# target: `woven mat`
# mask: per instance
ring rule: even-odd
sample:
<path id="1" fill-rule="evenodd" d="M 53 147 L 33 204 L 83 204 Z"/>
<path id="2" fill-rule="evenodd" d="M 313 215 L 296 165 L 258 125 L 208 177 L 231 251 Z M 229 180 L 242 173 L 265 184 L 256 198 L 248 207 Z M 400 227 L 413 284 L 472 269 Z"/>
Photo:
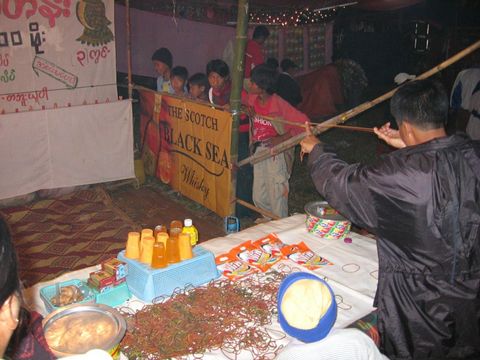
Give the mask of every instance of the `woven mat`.
<path id="1" fill-rule="evenodd" d="M 46 199 L 22 206 L 1 209 L 0 213 L 10 225 L 20 264 L 20 275 L 25 286 L 30 286 L 38 282 L 50 280 L 66 272 L 94 265 L 117 255 L 125 246 L 127 233 L 138 227 L 123 211 L 114 206 L 108 194 L 99 186 L 92 188 L 75 192 L 53 199 Z"/>

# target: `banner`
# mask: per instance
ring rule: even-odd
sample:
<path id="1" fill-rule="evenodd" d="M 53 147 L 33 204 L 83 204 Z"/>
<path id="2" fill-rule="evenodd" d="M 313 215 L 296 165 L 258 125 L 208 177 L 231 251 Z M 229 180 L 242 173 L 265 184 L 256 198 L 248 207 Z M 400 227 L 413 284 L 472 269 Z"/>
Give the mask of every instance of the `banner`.
<path id="1" fill-rule="evenodd" d="M 179 99 L 149 91 L 140 91 L 142 146 L 146 173 L 158 177 L 163 182 L 190 198 L 222 216 L 230 215 L 231 166 L 230 159 L 231 129 L 232 121 L 230 113 L 184 99 Z"/>
<path id="2" fill-rule="evenodd" d="M 0 0 L 0 114 L 16 112 L 109 102 L 117 100 L 114 32 L 114 0 Z"/>
<path id="3" fill-rule="evenodd" d="M 104 104 L 80 106 L 47 110 L 7 114 L 0 116 L 0 200 L 26 194 L 42 189 L 50 189 L 113 181 L 135 177 L 134 168 L 132 110 L 131 100 L 124 100 Z"/>

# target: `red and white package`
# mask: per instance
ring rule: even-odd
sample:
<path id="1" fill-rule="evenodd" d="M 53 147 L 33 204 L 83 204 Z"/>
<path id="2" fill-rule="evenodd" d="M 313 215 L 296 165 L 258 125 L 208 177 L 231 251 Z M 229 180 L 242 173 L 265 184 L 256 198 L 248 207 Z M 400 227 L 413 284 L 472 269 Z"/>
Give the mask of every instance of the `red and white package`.
<path id="1" fill-rule="evenodd" d="M 255 246 L 261 248 L 265 252 L 275 257 L 279 257 L 283 258 L 284 257 L 281 250 L 285 245 L 278 237 L 275 233 L 270 233 L 270 234 L 251 243 Z"/>
<path id="2" fill-rule="evenodd" d="M 233 281 L 234 281 L 260 271 L 258 269 L 239 259 L 233 254 L 230 251 L 229 253 L 218 255 L 215 259 L 218 270 L 222 273 L 222 275 Z"/>
<path id="3" fill-rule="evenodd" d="M 310 270 L 314 270 L 326 265 L 333 265 L 333 263 L 326 259 L 313 252 L 304 242 L 300 242 L 300 243 L 292 245 L 288 245 L 284 246 L 281 250 L 284 256 L 298 264 L 303 266 Z"/>
<path id="4" fill-rule="evenodd" d="M 243 243 L 236 247 L 232 248 L 231 253 L 235 255 L 239 259 L 257 268 L 263 272 L 265 272 L 270 269 L 273 265 L 283 258 L 280 256 L 275 256 L 266 252 L 260 247 L 255 246 L 250 240 Z"/>

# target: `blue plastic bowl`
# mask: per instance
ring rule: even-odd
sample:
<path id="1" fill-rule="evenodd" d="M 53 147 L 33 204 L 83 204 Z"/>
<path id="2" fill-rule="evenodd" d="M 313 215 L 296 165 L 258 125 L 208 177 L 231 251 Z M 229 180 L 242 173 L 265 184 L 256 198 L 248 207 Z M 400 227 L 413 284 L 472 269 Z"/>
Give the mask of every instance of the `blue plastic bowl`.
<path id="1" fill-rule="evenodd" d="M 301 341 L 308 343 L 318 341 L 326 337 L 335 323 L 337 314 L 337 306 L 334 294 L 332 290 L 328 284 L 317 276 L 306 272 L 297 272 L 287 276 L 281 283 L 277 296 L 277 300 L 278 320 L 283 330 L 289 335 Z M 289 325 L 282 312 L 281 308 L 283 297 L 287 289 L 295 282 L 304 279 L 310 279 L 318 281 L 326 285 L 330 292 L 332 300 L 331 304 L 327 311 L 321 318 L 318 324 L 315 328 L 307 330 L 297 328 Z"/>

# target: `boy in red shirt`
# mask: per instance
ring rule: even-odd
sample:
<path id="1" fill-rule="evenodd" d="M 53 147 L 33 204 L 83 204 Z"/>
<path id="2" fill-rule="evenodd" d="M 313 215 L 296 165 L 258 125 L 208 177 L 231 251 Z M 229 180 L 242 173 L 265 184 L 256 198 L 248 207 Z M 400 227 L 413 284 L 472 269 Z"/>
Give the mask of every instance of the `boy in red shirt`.
<path id="1" fill-rule="evenodd" d="M 254 110 L 252 122 L 252 142 L 256 151 L 268 149 L 304 131 L 304 123 L 309 121 L 308 117 L 275 94 L 276 72 L 267 65 L 263 64 L 253 68 L 251 75 L 251 85 L 249 94 L 243 93 L 242 102 Z M 256 206 L 271 212 L 280 217 L 288 217 L 288 207 L 289 179 L 293 162 L 293 155 L 294 149 L 278 154 L 254 165 L 253 200 Z M 273 118 L 278 118 L 292 122 L 297 122 L 299 126 L 277 122 L 272 122 L 261 117 L 266 116 Z"/>
<path id="2" fill-rule="evenodd" d="M 266 26 L 262 25 L 255 27 L 252 39 L 247 42 L 245 53 L 245 66 L 244 77 L 248 79 L 251 75 L 251 71 L 255 66 L 265 63 L 265 58 L 263 52 L 263 45 L 268 37 L 270 33 Z"/>

